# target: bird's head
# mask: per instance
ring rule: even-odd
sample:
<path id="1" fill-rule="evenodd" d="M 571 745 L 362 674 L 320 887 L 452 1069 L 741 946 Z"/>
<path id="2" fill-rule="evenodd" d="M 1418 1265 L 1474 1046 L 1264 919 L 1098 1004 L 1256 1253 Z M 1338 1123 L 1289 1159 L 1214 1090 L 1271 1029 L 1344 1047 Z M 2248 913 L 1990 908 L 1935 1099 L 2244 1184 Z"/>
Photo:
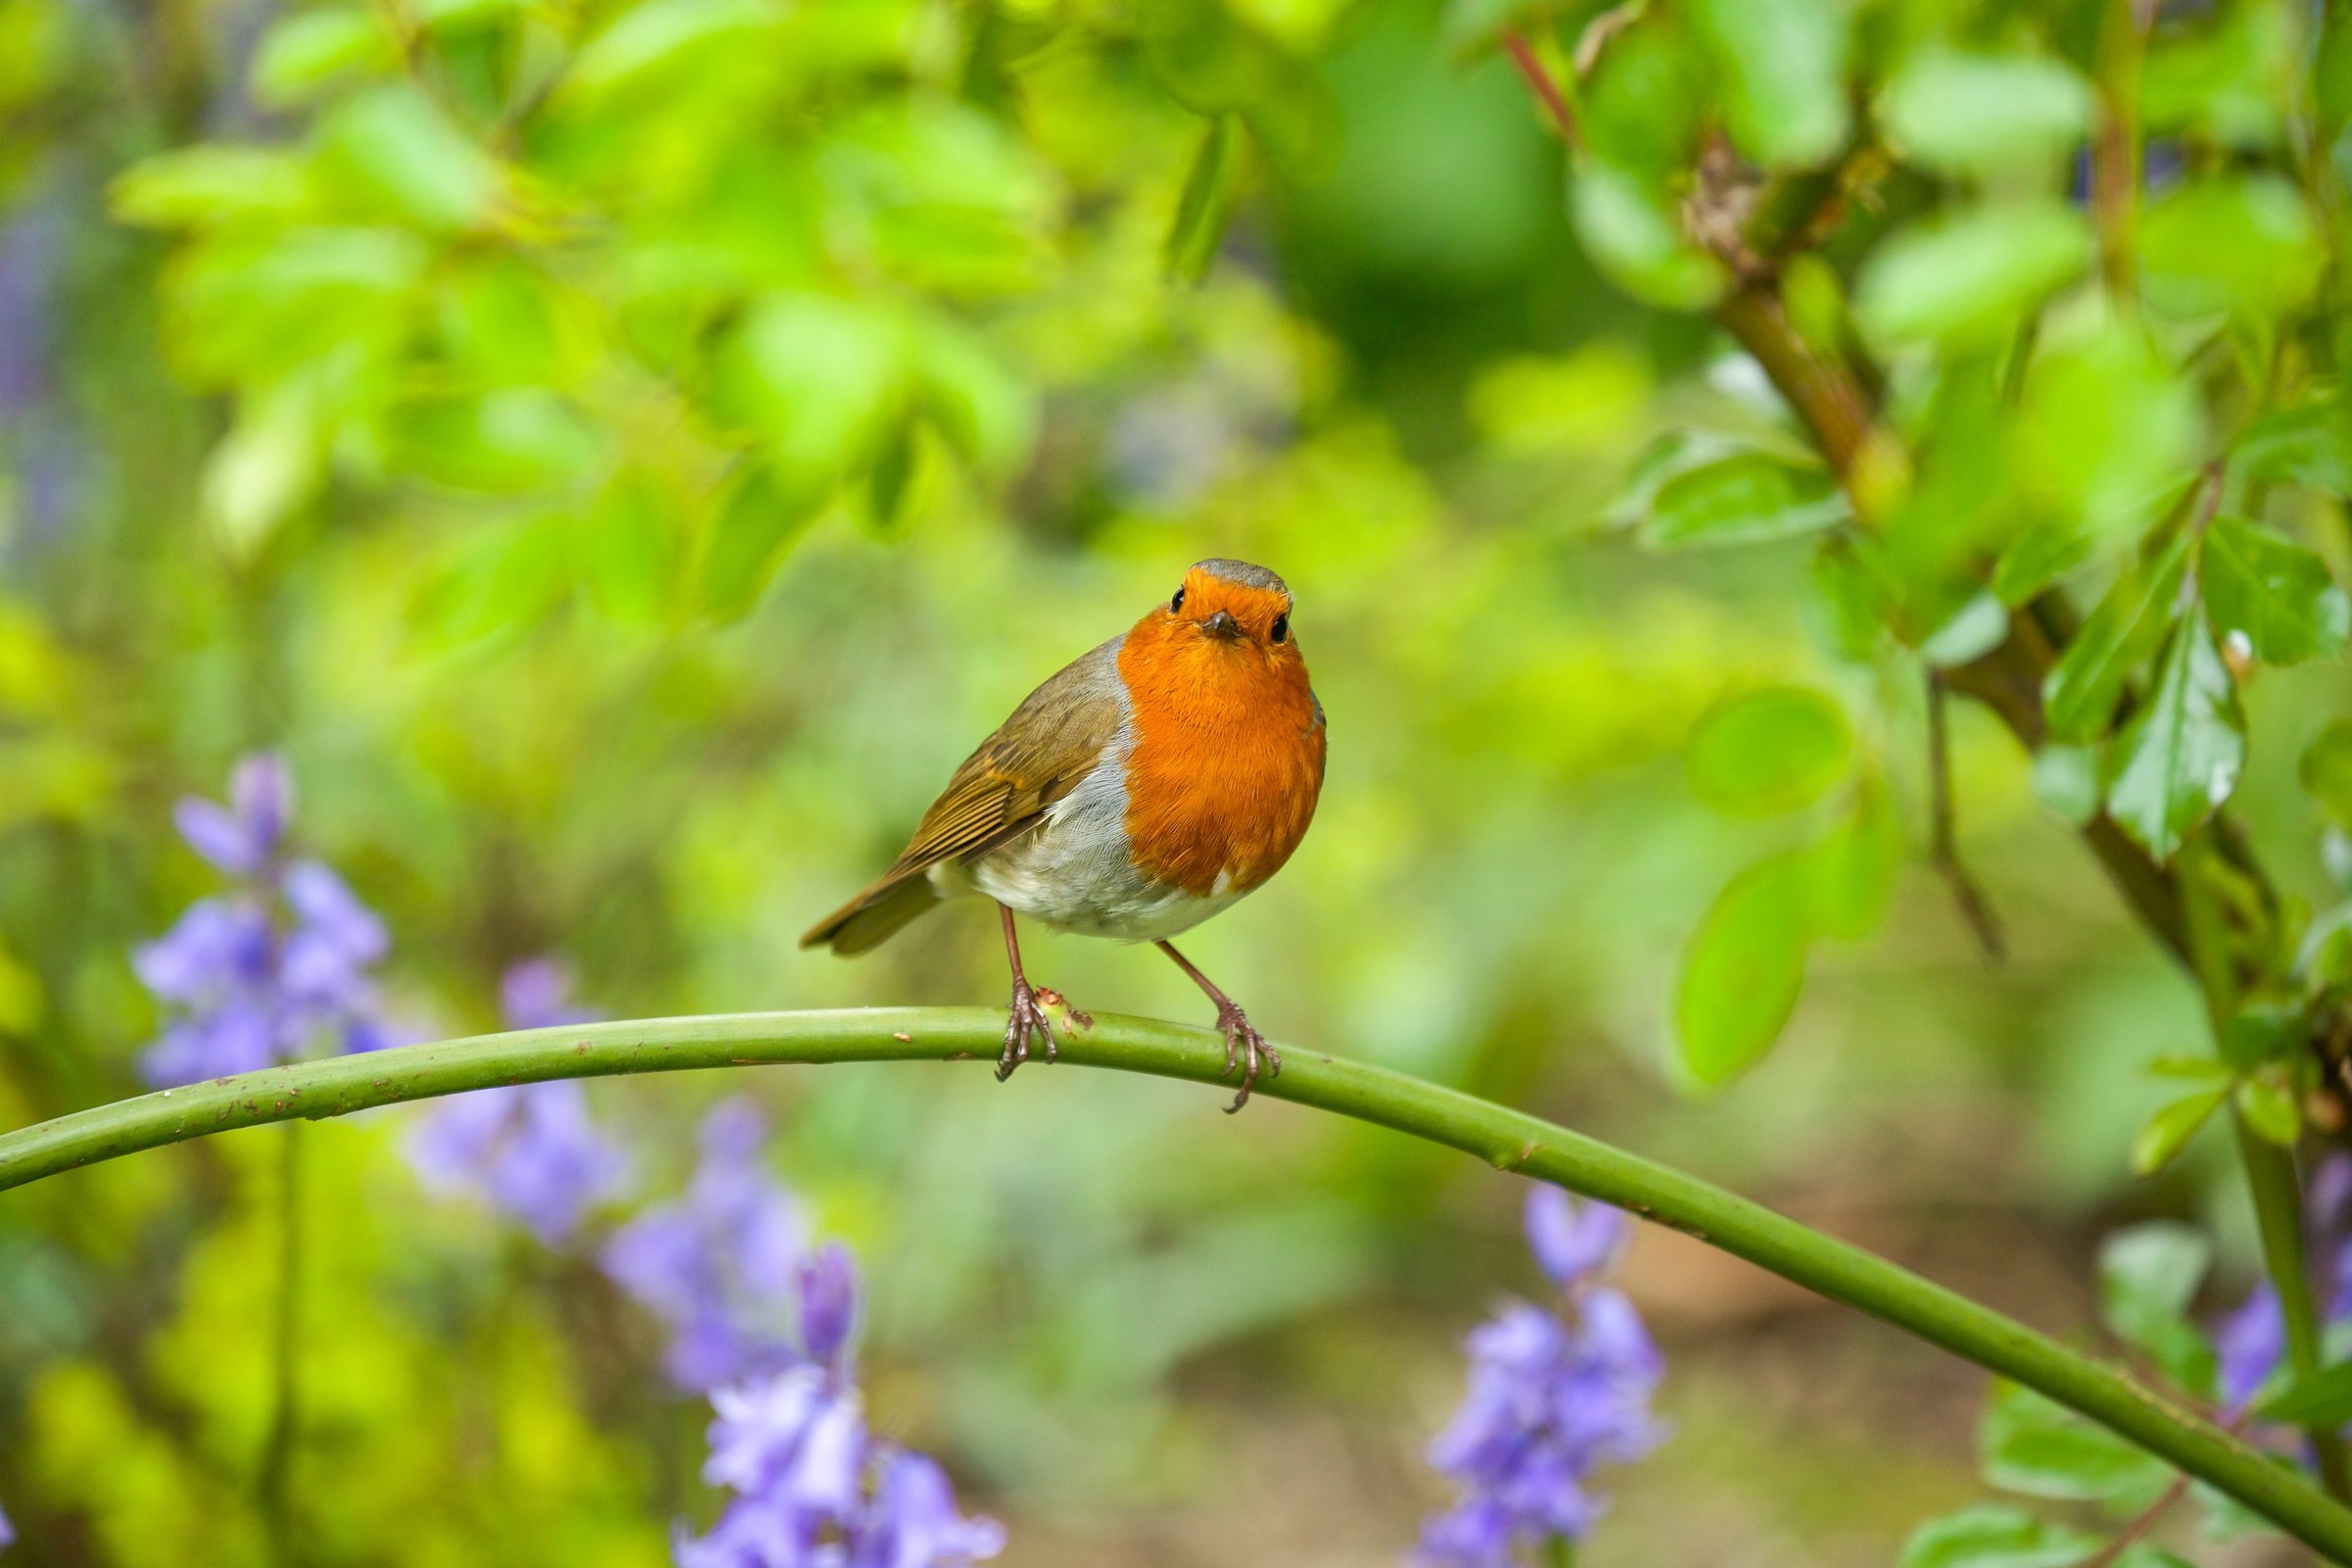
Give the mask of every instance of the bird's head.
<path id="1" fill-rule="evenodd" d="M 1299 658 L 1291 631 L 1292 595 L 1280 577 L 1262 567 L 1230 559 L 1210 559 L 1192 565 L 1164 608 L 1153 612 L 1153 619 L 1165 615 L 1172 638 L 1211 645 L 1224 644 L 1238 650 L 1249 649 L 1282 662 Z"/>

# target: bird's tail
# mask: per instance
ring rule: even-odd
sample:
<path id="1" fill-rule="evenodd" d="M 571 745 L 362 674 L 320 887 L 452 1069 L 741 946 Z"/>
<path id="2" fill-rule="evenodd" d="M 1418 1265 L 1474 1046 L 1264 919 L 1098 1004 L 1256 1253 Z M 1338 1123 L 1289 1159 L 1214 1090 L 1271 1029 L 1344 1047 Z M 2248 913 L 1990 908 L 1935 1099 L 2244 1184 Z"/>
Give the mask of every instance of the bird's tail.
<path id="1" fill-rule="evenodd" d="M 873 949 L 942 900 L 925 874 L 917 873 L 875 883 L 812 928 L 801 938 L 801 948 L 828 946 L 839 956 L 851 956 Z"/>

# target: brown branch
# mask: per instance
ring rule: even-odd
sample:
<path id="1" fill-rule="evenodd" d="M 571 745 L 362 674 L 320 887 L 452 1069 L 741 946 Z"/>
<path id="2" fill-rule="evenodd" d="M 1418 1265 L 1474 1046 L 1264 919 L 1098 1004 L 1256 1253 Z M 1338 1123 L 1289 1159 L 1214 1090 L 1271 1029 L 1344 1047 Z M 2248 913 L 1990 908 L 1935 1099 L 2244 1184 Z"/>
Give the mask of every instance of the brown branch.
<path id="1" fill-rule="evenodd" d="M 1946 702 L 1946 686 L 1939 670 L 1930 668 L 1927 686 L 1927 714 L 1931 813 L 1931 860 L 1950 888 L 1955 904 L 1988 961 L 1998 962 L 2005 957 L 2005 939 L 1997 916 L 1957 852 Z"/>
<path id="2" fill-rule="evenodd" d="M 1525 35 L 1514 29 L 1502 34 L 1504 49 L 1565 143 L 1580 157 L 1586 149 L 1581 130 L 1573 112 L 1559 85 L 1538 56 Z"/>

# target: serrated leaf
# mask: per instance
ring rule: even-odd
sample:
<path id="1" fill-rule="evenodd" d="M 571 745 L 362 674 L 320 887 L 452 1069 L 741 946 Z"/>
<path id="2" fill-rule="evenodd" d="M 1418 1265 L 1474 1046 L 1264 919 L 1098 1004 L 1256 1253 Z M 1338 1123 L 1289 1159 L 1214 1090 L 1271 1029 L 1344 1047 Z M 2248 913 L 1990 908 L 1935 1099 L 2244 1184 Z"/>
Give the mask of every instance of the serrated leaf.
<path id="1" fill-rule="evenodd" d="M 2095 248 L 2086 218 L 2053 201 L 1984 207 L 1896 229 L 1868 259 L 1856 294 L 1856 318 L 1874 340 L 1888 345 L 1925 341 L 1947 343 L 1999 341 L 2027 310 L 2082 274 Z"/>
<path id="2" fill-rule="evenodd" d="M 2158 667 L 2157 683 L 2114 744 L 2106 795 L 2108 812 L 2119 826 L 2160 862 L 2167 862 L 2234 791 L 2245 760 L 2244 720 L 2233 683 L 2202 613 L 2188 615 L 2176 630 Z"/>
<path id="3" fill-rule="evenodd" d="M 2134 1138 L 2131 1150 L 2131 1164 L 2136 1174 L 2149 1177 L 2168 1165 L 2229 1099 L 2230 1090 L 2225 1086 L 2190 1094 L 2174 1101 L 2157 1110 Z"/>
<path id="4" fill-rule="evenodd" d="M 1827 472 L 1798 466 L 1761 453 L 1740 453 L 1676 474 L 1657 489 L 1642 537 L 1653 546 L 1666 549 L 1748 544 L 1817 533 L 1849 518 L 1850 509 Z"/>
<path id="5" fill-rule="evenodd" d="M 2074 1568 L 2098 1547 L 2097 1540 L 2081 1532 L 2057 1526 L 2012 1507 L 1977 1506 L 1923 1524 L 1906 1540 L 1899 1558 L 1899 1568 Z"/>
<path id="6" fill-rule="evenodd" d="M 2352 630 L 2352 605 L 2317 554 L 2281 535 L 2241 518 L 2221 517 L 2213 520 L 2203 544 L 2201 582 L 2206 605 L 2225 643 L 2264 663 L 2288 664 L 2340 652 Z"/>
<path id="7" fill-rule="evenodd" d="M 2176 543 L 2152 565 L 2122 576 L 2107 592 L 2044 680 L 2043 699 L 2045 722 L 2052 736 L 2061 742 L 2087 743 L 2105 735 L 2130 676 L 2159 646 L 2175 614 L 2186 563 L 2185 547 Z"/>
<path id="8" fill-rule="evenodd" d="M 1850 767 L 1854 736 L 1841 709 L 1820 692 L 1796 686 L 1772 686 L 1736 694 L 1712 707 L 1697 722 L 1685 753 L 1686 772 L 1695 792 L 1713 808 L 1734 815 L 1771 815 L 1796 810 L 1814 802 Z"/>

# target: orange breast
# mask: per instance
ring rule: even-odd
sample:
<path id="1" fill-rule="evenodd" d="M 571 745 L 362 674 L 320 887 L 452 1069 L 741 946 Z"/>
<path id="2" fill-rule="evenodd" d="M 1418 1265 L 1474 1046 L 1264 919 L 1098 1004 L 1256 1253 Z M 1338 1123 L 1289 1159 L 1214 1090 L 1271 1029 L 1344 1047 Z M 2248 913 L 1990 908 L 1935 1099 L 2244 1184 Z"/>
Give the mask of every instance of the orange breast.
<path id="1" fill-rule="evenodd" d="M 1269 649 L 1247 641 L 1220 643 L 1189 634 L 1161 611 L 1144 618 L 1124 640 L 1117 662 L 1130 699 L 1136 737 L 1128 762 L 1126 825 L 1137 868 L 1158 881 L 1196 895 L 1248 892 L 1274 875 L 1300 842 L 1313 814 L 1324 769 L 1326 736 L 1296 643 Z"/>

